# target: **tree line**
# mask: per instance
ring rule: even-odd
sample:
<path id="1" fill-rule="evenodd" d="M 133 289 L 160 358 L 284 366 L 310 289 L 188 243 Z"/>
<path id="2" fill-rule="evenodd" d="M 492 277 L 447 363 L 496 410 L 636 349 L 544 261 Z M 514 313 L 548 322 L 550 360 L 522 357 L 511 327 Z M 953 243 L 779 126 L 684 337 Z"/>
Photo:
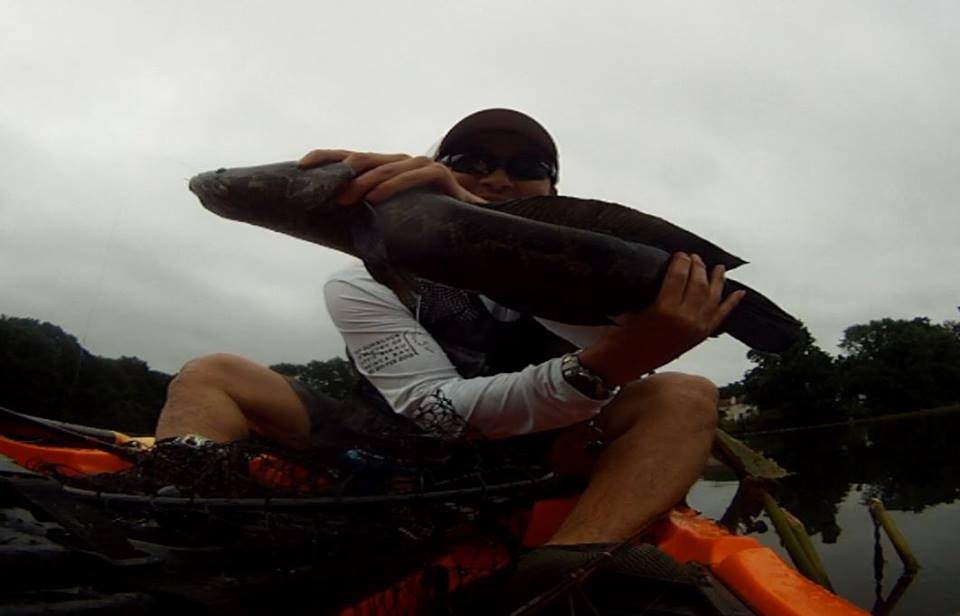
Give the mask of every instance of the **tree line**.
<path id="1" fill-rule="evenodd" d="M 874 414 L 903 412 L 960 403 L 960 322 L 932 323 L 929 319 L 921 317 L 907 320 L 883 319 L 848 327 L 840 344 L 841 354 L 835 357 L 822 350 L 805 328 L 800 342 L 782 355 L 747 353 L 754 366 L 738 381 L 721 388 L 721 396 L 734 396 L 758 409 L 727 428 L 752 430 L 825 423 Z M 136 357 L 105 358 L 89 353 L 74 337 L 55 325 L 37 320 L 0 315 L 0 406 L 43 417 L 142 434 L 152 432 L 172 375 L 150 369 L 146 362 Z M 342 400 L 353 393 L 358 377 L 352 366 L 340 357 L 302 364 L 284 363 L 270 366 L 279 372 L 299 379 L 311 387 Z"/>
<path id="2" fill-rule="evenodd" d="M 152 430 L 170 375 L 149 369 L 146 363 L 135 357 L 112 359 L 94 356 L 84 349 L 77 339 L 51 323 L 30 319 L 0 316 L 0 405 L 12 410 L 42 417 L 102 427 L 145 433 Z"/>
<path id="3" fill-rule="evenodd" d="M 821 349 L 805 327 L 800 342 L 780 356 L 751 351 L 747 357 L 755 364 L 741 380 L 721 388 L 721 396 L 733 396 L 757 409 L 728 427 L 756 430 L 827 423 L 866 416 L 906 412 L 960 403 L 960 322 L 933 323 L 925 316 L 911 319 L 885 318 L 847 327 L 839 344 L 841 353 L 835 357 Z"/>
<path id="4" fill-rule="evenodd" d="M 34 319 L 0 315 L 0 406 L 19 412 L 41 417 L 138 434 L 152 434 L 166 395 L 166 389 L 173 375 L 151 369 L 145 361 L 135 357 L 106 358 L 89 353 L 76 338 L 55 325 Z M 357 377 L 349 363 L 339 357 L 324 361 L 312 361 L 305 364 L 285 363 L 270 367 L 284 374 L 298 378 L 311 387 L 339 398 L 345 398 L 353 391 Z"/>

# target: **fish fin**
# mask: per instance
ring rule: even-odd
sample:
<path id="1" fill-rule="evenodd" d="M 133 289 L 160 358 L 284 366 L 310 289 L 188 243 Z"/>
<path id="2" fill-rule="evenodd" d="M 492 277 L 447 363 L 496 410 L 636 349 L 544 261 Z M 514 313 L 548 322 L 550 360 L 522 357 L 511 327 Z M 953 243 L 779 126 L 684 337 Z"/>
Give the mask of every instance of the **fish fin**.
<path id="1" fill-rule="evenodd" d="M 746 261 L 724 250 L 715 244 L 662 218 L 619 204 L 597 200 L 563 196 L 544 196 L 520 199 L 490 204 L 489 209 L 538 221 L 602 233 L 632 242 L 654 246 L 670 253 L 685 252 L 698 254 L 710 268 L 721 263 L 728 270 L 744 265 Z"/>
<path id="2" fill-rule="evenodd" d="M 365 200 L 351 223 L 351 236 L 355 253 L 363 262 L 366 269 L 375 280 L 394 291 L 403 304 L 409 308 L 419 321 L 419 310 L 421 299 L 414 277 L 407 273 L 394 268 L 390 262 L 383 236 L 379 226 L 375 208 Z"/>

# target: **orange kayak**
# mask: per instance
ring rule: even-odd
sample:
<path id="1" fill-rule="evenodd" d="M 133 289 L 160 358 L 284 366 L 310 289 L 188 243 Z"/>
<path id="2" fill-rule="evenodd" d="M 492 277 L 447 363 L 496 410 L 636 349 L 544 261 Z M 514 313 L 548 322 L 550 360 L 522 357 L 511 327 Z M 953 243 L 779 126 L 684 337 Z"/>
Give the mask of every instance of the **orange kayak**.
<path id="1" fill-rule="evenodd" d="M 771 550 L 750 537 L 735 535 L 691 509 L 677 508 L 662 519 L 645 539 L 681 564 L 694 563 L 708 573 L 709 577 L 738 600 L 747 611 L 728 612 L 764 616 L 864 616 L 867 612 L 804 577 Z M 136 454 L 153 445 L 150 438 L 138 439 L 114 432 L 67 424 L 19 422 L 15 417 L 0 417 L 0 453 L 21 469 L 46 474 L 55 469 L 60 477 L 116 472 L 129 468 Z M 510 565 L 510 552 L 505 546 L 474 541 L 467 535 L 459 538 L 454 534 L 445 548 L 435 557 L 429 572 L 435 583 L 438 570 L 442 571 L 446 588 L 451 589 L 471 583 L 476 578 Z M 576 501 L 576 495 L 541 499 L 520 506 L 510 513 L 506 526 L 525 547 L 536 547 L 546 541 L 560 525 Z M 424 593 L 426 568 L 409 574 L 339 611 L 343 616 L 373 613 L 419 613 L 429 608 L 429 597 Z M 250 473 L 265 484 L 283 486 L 287 475 L 295 477 L 297 467 L 263 456 L 250 461 Z M 15 488 L 16 472 L 0 475 Z"/>

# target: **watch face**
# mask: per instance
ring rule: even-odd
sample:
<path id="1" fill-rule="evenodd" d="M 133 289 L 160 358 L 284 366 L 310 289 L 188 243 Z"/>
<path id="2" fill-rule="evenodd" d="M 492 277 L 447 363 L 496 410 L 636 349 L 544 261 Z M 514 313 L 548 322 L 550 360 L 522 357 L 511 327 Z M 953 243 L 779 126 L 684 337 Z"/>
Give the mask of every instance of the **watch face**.
<path id="1" fill-rule="evenodd" d="M 610 397 L 608 389 L 600 378 L 583 367 L 580 363 L 576 354 L 569 354 L 563 357 L 561 365 L 562 369 L 562 374 L 565 380 L 582 394 L 590 398 L 598 400 L 603 400 Z"/>

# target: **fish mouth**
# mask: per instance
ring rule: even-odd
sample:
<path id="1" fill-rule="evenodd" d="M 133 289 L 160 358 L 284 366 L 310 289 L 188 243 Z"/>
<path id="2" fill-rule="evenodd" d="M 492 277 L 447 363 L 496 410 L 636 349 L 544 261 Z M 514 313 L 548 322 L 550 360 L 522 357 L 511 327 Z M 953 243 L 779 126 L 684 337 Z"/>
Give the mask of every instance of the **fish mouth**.
<path id="1" fill-rule="evenodd" d="M 189 190 L 196 195 L 205 207 L 216 212 L 227 212 L 232 211 L 230 193 L 228 183 L 217 177 L 226 172 L 224 168 L 219 170 L 202 173 L 190 179 L 188 185 Z"/>
<path id="2" fill-rule="evenodd" d="M 301 224 L 303 215 L 318 216 L 335 215 L 334 198 L 339 188 L 355 176 L 353 169 L 340 163 L 304 170 L 299 169 L 293 161 L 253 167 L 221 168 L 196 175 L 188 181 L 189 190 L 196 195 L 205 208 L 223 217 L 268 227 L 279 225 L 285 230 L 292 225 Z"/>

